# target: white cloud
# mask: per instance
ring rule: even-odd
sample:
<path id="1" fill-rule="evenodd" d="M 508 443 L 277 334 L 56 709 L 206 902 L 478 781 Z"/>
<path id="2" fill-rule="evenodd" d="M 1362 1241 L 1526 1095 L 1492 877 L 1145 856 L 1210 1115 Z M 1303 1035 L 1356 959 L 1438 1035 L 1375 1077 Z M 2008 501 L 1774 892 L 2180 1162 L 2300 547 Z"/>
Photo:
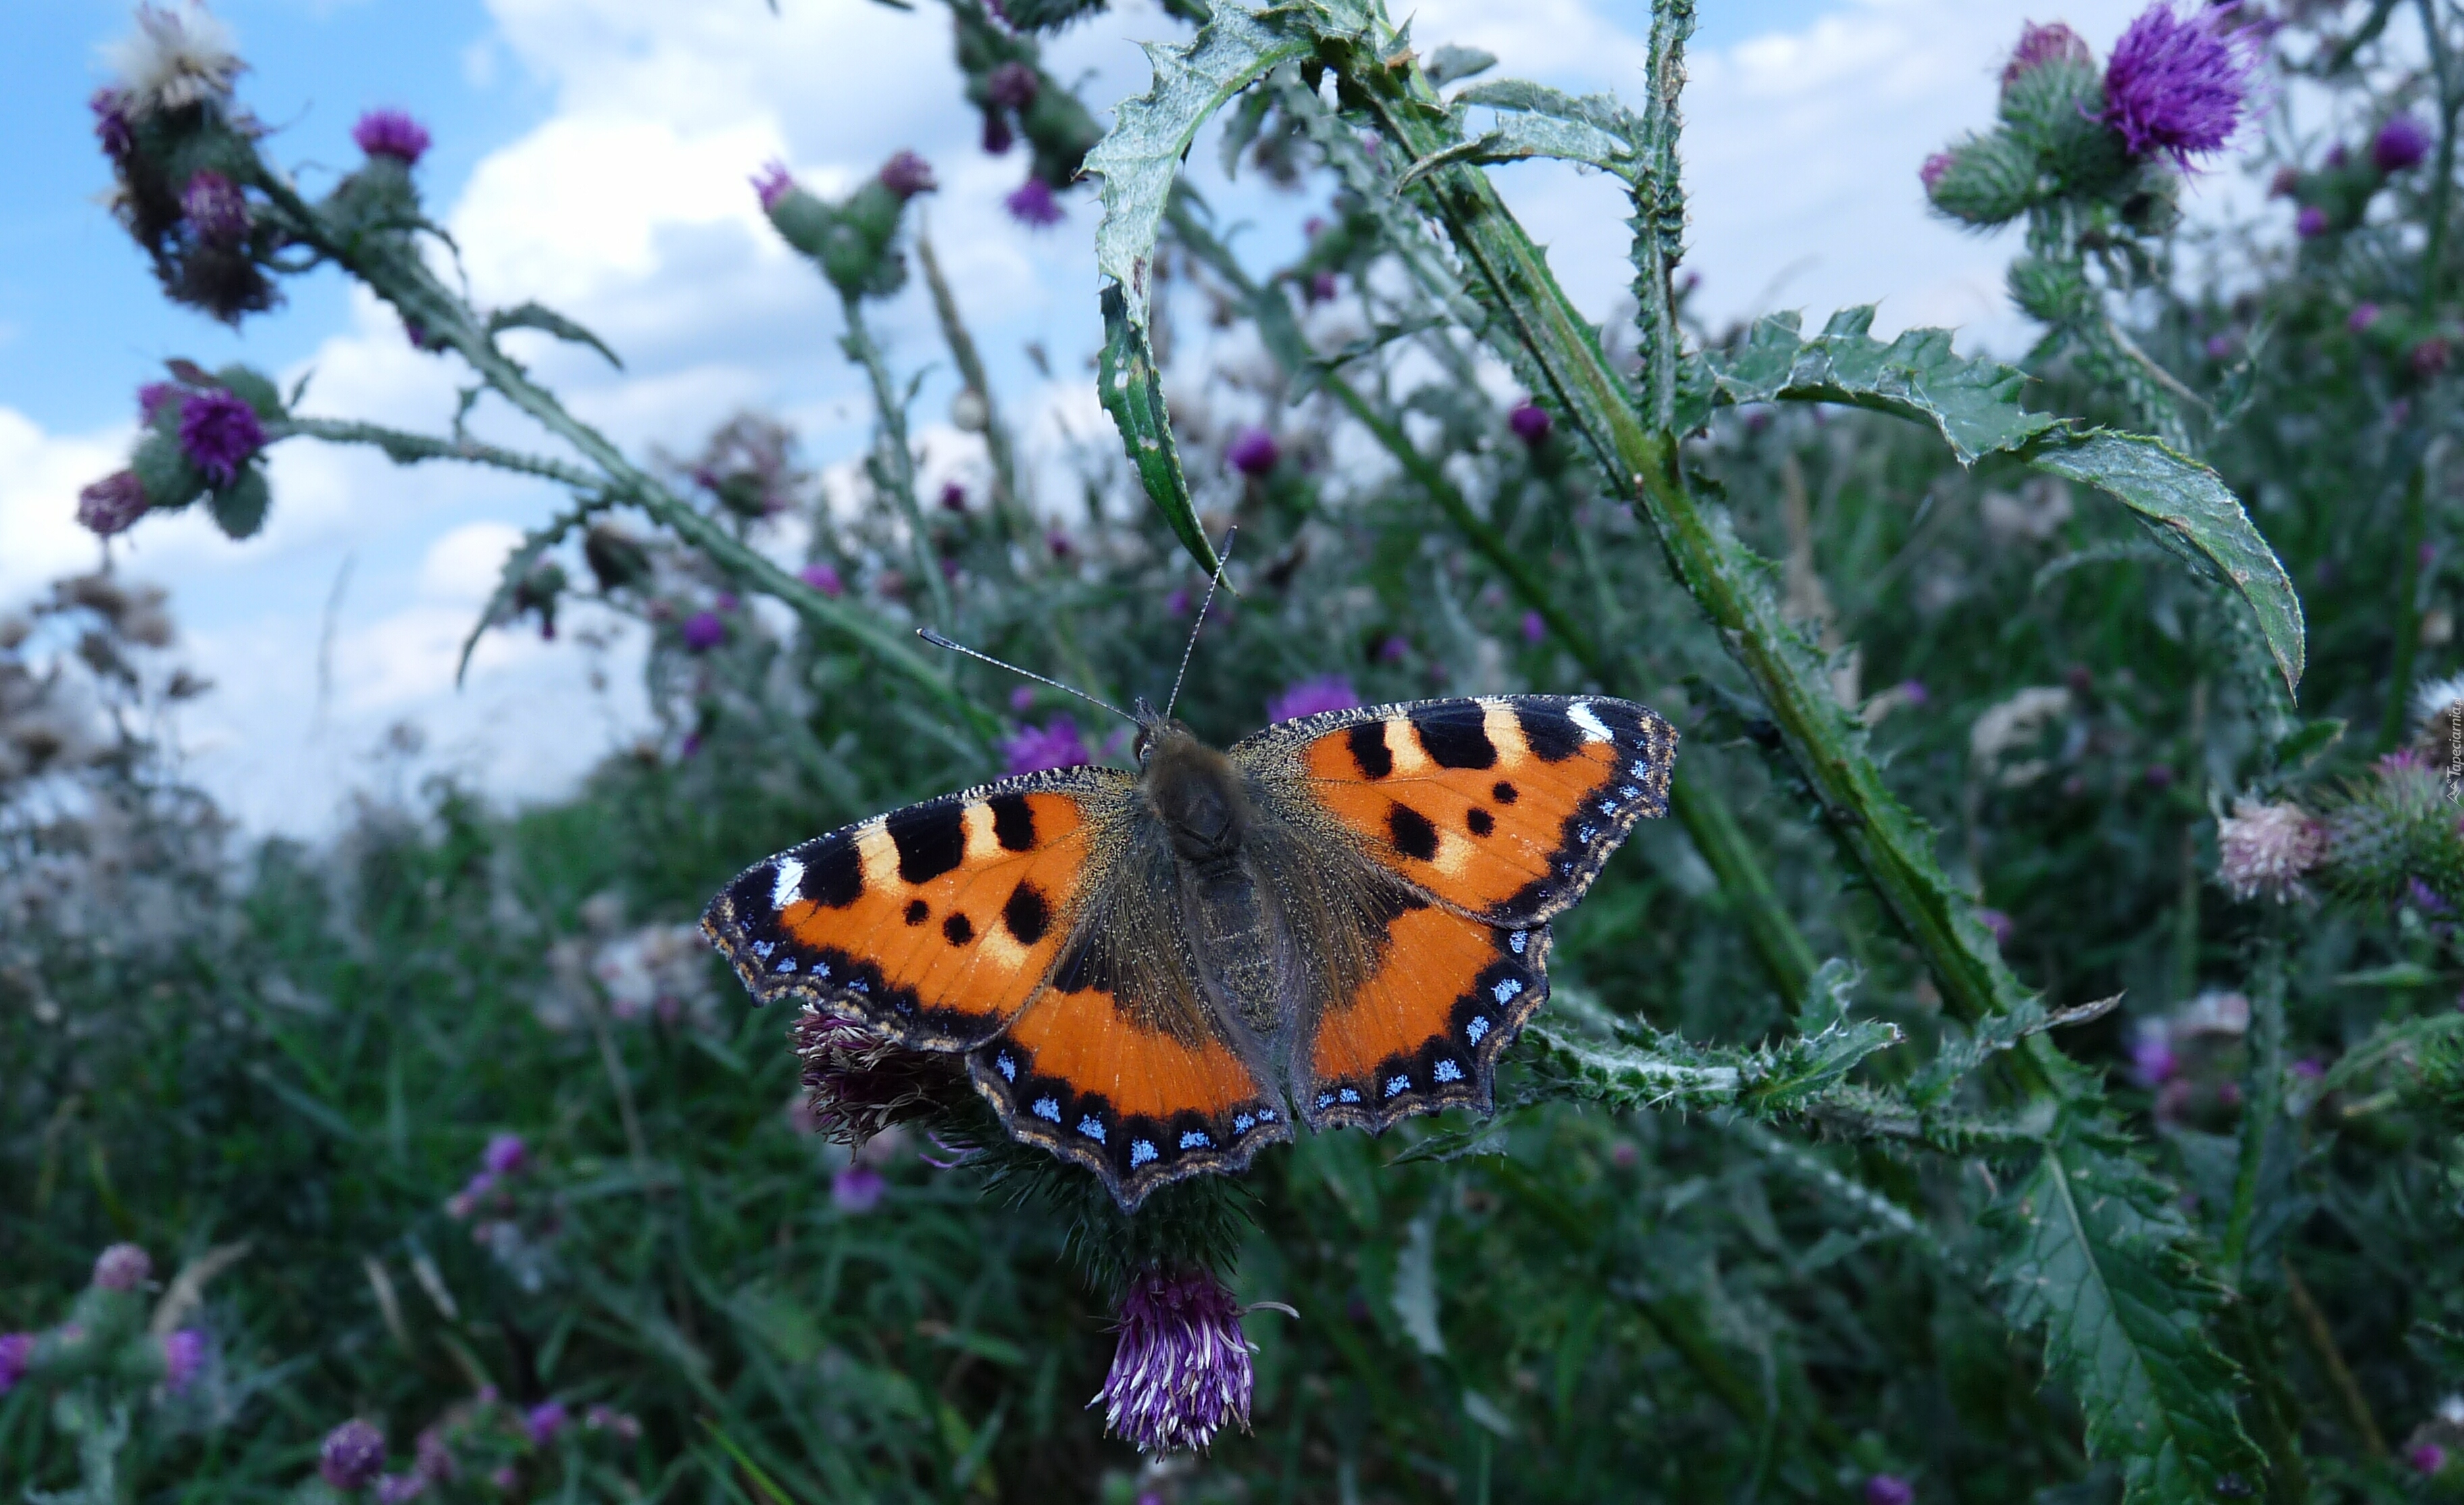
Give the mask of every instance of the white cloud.
<path id="1" fill-rule="evenodd" d="M 419 587 L 422 594 L 438 602 L 469 608 L 485 605 L 499 582 L 505 558 L 521 542 L 521 530 L 501 521 L 488 520 L 463 524 L 435 541 L 429 548 L 420 569 Z"/>

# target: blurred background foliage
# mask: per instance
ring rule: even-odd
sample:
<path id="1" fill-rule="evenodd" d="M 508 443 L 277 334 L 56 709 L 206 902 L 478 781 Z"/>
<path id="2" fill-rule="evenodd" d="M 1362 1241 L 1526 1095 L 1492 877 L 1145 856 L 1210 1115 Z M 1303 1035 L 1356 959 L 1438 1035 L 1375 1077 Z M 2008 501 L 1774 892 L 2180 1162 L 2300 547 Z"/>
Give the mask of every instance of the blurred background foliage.
<path id="1" fill-rule="evenodd" d="M 740 867 L 808 834 L 1014 768 L 1124 750 L 1068 698 L 961 663 L 968 722 L 813 612 L 926 625 L 1119 701 L 1166 689 L 1203 583 L 1111 444 L 1089 444 L 1071 495 L 1037 492 L 965 336 L 966 297 L 900 229 L 919 163 L 829 207 L 778 176 L 764 207 L 846 295 L 848 356 L 877 377 L 883 438 L 835 504 L 785 430 L 756 413 L 652 467 L 676 512 L 647 532 L 588 502 L 510 568 L 493 625 L 598 648 L 615 617 L 646 625 L 655 731 L 559 804 L 503 810 L 447 780 L 406 787 L 381 750 L 360 810 L 329 846 L 250 841 L 178 780 L 161 714 L 209 688 L 182 675 L 165 598 L 104 565 L 0 631 L 0 1480 L 33 1499 L 307 1498 L 329 1431 L 364 1417 L 394 1459 L 380 1497 L 756 1500 L 2118 1499 L 2122 1461 L 2090 1459 L 2079 1405 L 2008 1321 L 1979 1221 L 2002 1191 L 1995 1165 L 1794 1120 L 1534 1102 L 1495 1121 L 1313 1138 L 1263 1155 L 1239 1193 L 1250 1221 L 1232 1278 L 1257 1348 L 1254 1426 L 1199 1456 L 1143 1461 L 1086 1408 L 1111 1352 L 1110 1293 L 1087 1280 L 1053 1202 L 993 1191 L 967 1148 L 897 1127 L 852 1150 L 817 1132 L 781 1016 L 753 1013 L 689 923 Z M 1780 576 L 1785 602 L 2020 976 L 2056 1007 L 2123 997 L 2059 1041 L 2109 1082 L 2134 1154 L 2182 1209 L 2204 1259 L 2230 1244 L 2248 1273 L 2216 1317 L 2251 1433 L 2277 1439 L 2265 1481 L 2229 1474 L 2214 1494 L 2387 1501 L 2464 1494 L 2464 1242 L 2455 1238 L 2464 1079 L 2453 874 L 2421 847 L 2376 888 L 2330 864 L 2306 890 L 2220 879 L 2219 826 L 2247 799 L 2326 816 L 2386 804 L 2390 752 L 2443 769 L 2453 719 L 2457 520 L 2453 14 L 2409 33 L 2387 5 L 2305 6 L 2265 23 L 2281 92 L 2240 144 L 2277 196 L 2251 222 L 2180 223 L 2161 212 L 2068 250 L 2097 264 L 2094 305 L 2045 306 L 2028 406 L 2134 430 L 2165 415 L 2247 503 L 2307 607 L 2310 665 L 2294 719 L 2255 676 L 2233 614 L 2109 506 L 2006 458 L 1962 470 L 1928 433 L 1851 409 L 1756 405 L 1713 417 L 1684 458 Z M 1684 729 L 1682 767 L 1727 808 L 1812 950 L 1859 967 L 1858 1009 L 1910 1037 L 1864 1070 L 1892 1087 L 1951 1035 L 1923 958 L 1842 857 L 1748 682 L 1569 435 L 1456 328 L 1289 97 L 1264 86 L 1236 110 L 1232 148 L 1317 222 L 1300 263 L 1243 269 L 1195 202 L 1175 210 L 1155 268 L 1156 334 L 1200 518 L 1242 543 L 1181 703 L 1200 734 L 1229 742 L 1301 697 L 1381 699 L 1596 685 L 1605 670 Z M 1555 1011 L 1742 1048 L 1784 1032 L 1793 1014 L 1732 896 L 1676 821 L 1643 830 L 1560 929 Z M 948 3 L 987 150 L 1027 138 L 1021 218 L 1041 216 L 1100 133 L 1087 106 L 1035 67 L 1034 31 L 1084 7 Z M 948 355 L 970 379 L 958 423 L 985 439 L 962 481 L 918 496 L 898 372 Z M 949 351 L 872 348 L 862 300 L 935 299 Z M 150 241 L 179 297 L 243 243 L 207 243 L 196 209 Z M 1492 544 L 1446 521 L 1376 426 L 1434 461 Z M 1251 322 L 1269 304 L 1320 358 L 1350 352 L 1348 399 Z M 1599 648 L 1577 654 L 1498 564 L 1501 543 Z M 797 612 L 751 594 L 750 555 L 811 587 Z M 2372 157 L 2396 117 L 2433 121 L 2403 166 Z M 153 1262 L 130 1292 L 90 1273 L 121 1242 Z M 372 440 L 286 414 L 268 388 L 270 434 Z M 1173 331 L 1205 324 L 1215 362 L 1172 364 Z M 1947 211 L 1987 224 L 2029 206 L 1940 196 Z M 1611 359 L 1634 368 L 1631 306 L 1603 326 Z M 1690 345 L 1734 348 L 1745 331 L 1688 327 Z"/>

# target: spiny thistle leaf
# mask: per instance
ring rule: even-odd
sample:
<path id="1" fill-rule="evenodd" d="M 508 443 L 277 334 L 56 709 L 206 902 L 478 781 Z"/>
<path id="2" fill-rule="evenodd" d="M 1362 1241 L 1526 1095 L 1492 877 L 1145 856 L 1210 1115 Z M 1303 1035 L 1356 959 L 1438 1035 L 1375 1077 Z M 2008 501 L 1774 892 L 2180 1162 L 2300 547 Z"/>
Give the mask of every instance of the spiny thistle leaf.
<path id="1" fill-rule="evenodd" d="M 1113 127 L 1087 156 L 1086 170 L 1102 176 L 1103 216 L 1095 235 L 1106 334 L 1099 364 L 1099 396 L 1120 429 L 1125 450 L 1151 498 L 1195 559 L 1211 572 L 1219 562 L 1198 520 L 1167 415 L 1149 328 L 1149 278 L 1155 243 L 1185 154 L 1204 122 L 1232 97 L 1286 61 L 1307 55 L 1310 34 L 1280 11 L 1255 13 L 1226 3 L 1185 48 L 1147 47 L 1155 82 L 1147 94 L 1120 104 Z"/>
<path id="2" fill-rule="evenodd" d="M 623 362 L 601 339 L 583 325 L 535 301 L 526 301 L 514 307 L 493 312 L 487 321 L 487 331 L 492 336 L 507 329 L 525 328 L 539 330 L 566 342 L 585 344 L 602 355 L 616 368 L 623 369 Z"/>
<path id="3" fill-rule="evenodd" d="M 1407 168 L 1396 181 L 1398 189 L 1450 160 L 1485 164 L 1545 158 L 1571 161 L 1598 167 L 1635 185 L 1644 176 L 1644 122 L 1608 95 L 1577 97 L 1524 80 L 1502 80 L 1466 89 L 1455 97 L 1456 107 L 1486 106 L 1500 112 L 1494 129 L 1475 137 L 1466 129 L 1464 142 Z"/>
<path id="4" fill-rule="evenodd" d="M 2126 1505 L 2188 1505 L 2257 1489 L 2265 1464 L 2236 1419 L 2233 1398 L 2243 1378 L 2201 1330 L 2222 1295 L 2187 1251 L 2189 1230 L 2174 1207 L 2174 1191 L 2131 1162 L 2074 1137 L 2049 1149 L 2027 1179 L 1991 1215 L 2003 1246 L 1991 1278 L 2004 1292 L 2006 1315 L 2018 1328 L 2045 1328 L 2047 1373 L 2074 1392 L 2085 1416 L 2089 1452 L 2121 1467 Z"/>

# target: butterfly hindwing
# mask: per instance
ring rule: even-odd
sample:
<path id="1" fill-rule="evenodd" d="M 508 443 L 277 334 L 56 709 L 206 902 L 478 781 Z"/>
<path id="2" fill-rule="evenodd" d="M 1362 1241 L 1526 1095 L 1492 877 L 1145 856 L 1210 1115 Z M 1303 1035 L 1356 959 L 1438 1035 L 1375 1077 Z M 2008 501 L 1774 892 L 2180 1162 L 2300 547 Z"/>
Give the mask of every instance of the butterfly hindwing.
<path id="1" fill-rule="evenodd" d="M 1328 713 L 1273 726 L 1234 747 L 1231 756 L 1268 786 L 1283 782 L 1348 831 L 1377 862 L 1451 908 L 1507 928 L 1540 923 L 1573 904 L 1639 818 L 1664 814 L 1677 735 L 1668 722 L 1643 706 L 1601 697 L 1501 696 L 1423 701 Z"/>
<path id="2" fill-rule="evenodd" d="M 970 1074 L 1013 1136 L 1094 1169 L 1125 1208 L 1133 1209 L 1155 1186 L 1202 1171 L 1243 1169 L 1261 1146 L 1290 1138 L 1289 1112 L 1281 1094 L 1264 1084 L 1256 1051 L 1210 998 L 1179 896 L 1178 875 L 1153 818 L 1133 812 L 1090 861 L 1086 902 L 1046 983 L 1000 1036 L 970 1052 Z"/>
<path id="3" fill-rule="evenodd" d="M 901 1045 L 923 1050 L 969 1050 L 997 1034 L 1039 988 L 1076 921 L 1091 852 L 1123 820 L 1133 781 L 1116 770 L 1082 765 L 1009 779 L 876 817 L 802 844 L 746 870 L 715 898 L 702 924 L 759 1003 L 793 995 L 862 1020 Z"/>

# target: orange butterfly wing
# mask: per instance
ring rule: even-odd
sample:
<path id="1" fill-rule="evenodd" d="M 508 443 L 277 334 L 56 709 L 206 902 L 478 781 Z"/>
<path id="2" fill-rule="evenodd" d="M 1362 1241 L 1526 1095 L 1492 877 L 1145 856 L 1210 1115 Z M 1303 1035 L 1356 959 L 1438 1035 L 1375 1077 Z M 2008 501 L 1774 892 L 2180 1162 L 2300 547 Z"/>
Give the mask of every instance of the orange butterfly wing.
<path id="1" fill-rule="evenodd" d="M 1498 697 L 1411 703 L 1324 714 L 1268 729 L 1238 745 L 1231 754 L 1294 819 L 1331 821 L 1363 859 L 1402 883 L 1413 899 L 1399 902 L 1366 975 L 1345 996 L 1317 999 L 1303 1027 L 1301 1058 L 1311 1077 L 1299 1107 L 1311 1127 L 1349 1122 L 1381 1130 L 1402 1117 L 1455 1106 L 1490 1108 L 1495 1059 L 1547 997 L 1548 919 L 1575 903 L 1639 819 L 1664 814 L 1677 734 L 1662 718 L 1637 704 L 1601 697 Z"/>
<path id="2" fill-rule="evenodd" d="M 928 1051 L 962 1051 L 982 1044 L 1005 1027 L 1043 984 L 1082 905 L 1083 882 L 1096 838 L 1127 803 L 1133 780 L 1116 770 L 1083 766 L 1025 775 L 901 809 L 810 840 L 746 870 L 715 898 L 702 923 L 759 1004 L 791 995 L 862 1021 L 902 1046 Z"/>

